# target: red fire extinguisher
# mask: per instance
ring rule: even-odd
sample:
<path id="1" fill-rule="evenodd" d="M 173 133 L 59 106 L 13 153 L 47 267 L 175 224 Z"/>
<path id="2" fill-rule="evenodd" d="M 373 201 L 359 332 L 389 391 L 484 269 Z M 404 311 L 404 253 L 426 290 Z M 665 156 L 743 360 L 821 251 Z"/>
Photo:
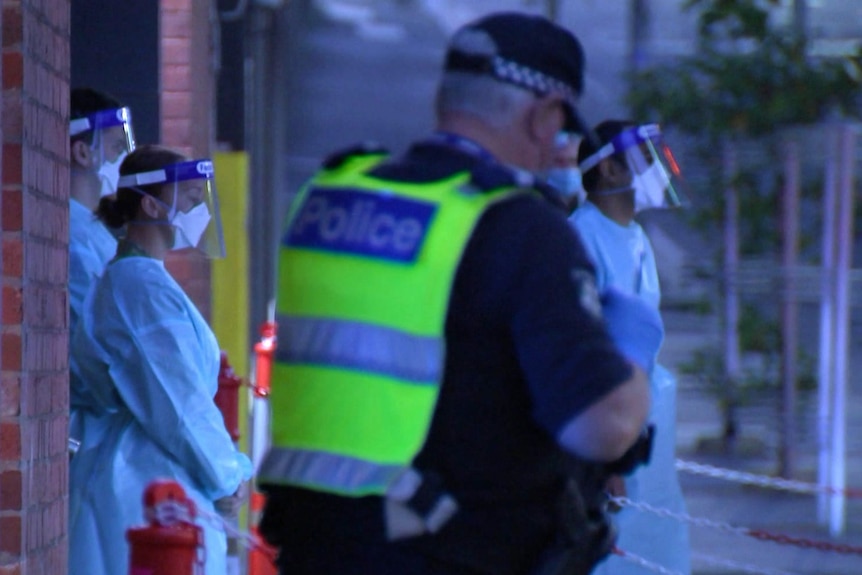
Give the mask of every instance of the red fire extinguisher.
<path id="1" fill-rule="evenodd" d="M 254 346 L 255 358 L 255 381 L 254 392 L 260 397 L 268 397 L 271 387 L 271 380 L 272 366 L 277 343 L 277 323 L 273 321 L 267 321 L 261 326 L 260 330 L 261 338 Z"/>
<path id="2" fill-rule="evenodd" d="M 271 375 L 277 344 L 277 324 L 273 319 L 264 323 L 260 329 L 260 340 L 254 345 L 255 359 L 255 367 L 253 391 L 254 395 L 252 414 L 251 437 L 252 459 L 256 469 L 258 467 L 269 445 L 270 421 L 268 400 L 271 388 Z M 277 575 L 275 563 L 276 551 L 261 540 L 261 545 L 250 551 L 248 559 L 248 575 Z M 250 502 L 249 531 L 260 540 L 257 527 L 265 505 L 265 495 L 252 488 Z"/>
<path id="3" fill-rule="evenodd" d="M 215 403 L 222 414 L 226 428 L 233 442 L 237 442 L 240 438 L 239 419 L 239 390 L 243 383 L 241 378 L 237 376 L 229 362 L 226 352 L 222 351 L 220 367 L 218 378 L 218 387 L 214 399 Z"/>
<path id="4" fill-rule="evenodd" d="M 232 441 L 236 444 L 240 439 L 239 416 L 239 407 L 240 389 L 243 384 L 243 380 L 234 371 L 228 359 L 227 352 L 221 351 L 220 366 L 218 377 L 218 385 L 214 400 L 223 417 L 225 427 Z M 240 543 L 237 537 L 228 533 L 227 540 L 226 575 L 239 575 L 241 571 Z M 237 520 L 231 519 L 232 526 L 237 527 Z"/>
<path id="5" fill-rule="evenodd" d="M 145 515 L 148 525 L 141 527 L 134 527 L 127 530 L 126 537 L 130 547 L 129 575 L 202 575 L 205 556 L 203 529 L 194 523 L 196 509 L 192 500 L 188 497 L 180 484 L 171 480 L 156 480 L 148 485 L 143 496 Z"/>

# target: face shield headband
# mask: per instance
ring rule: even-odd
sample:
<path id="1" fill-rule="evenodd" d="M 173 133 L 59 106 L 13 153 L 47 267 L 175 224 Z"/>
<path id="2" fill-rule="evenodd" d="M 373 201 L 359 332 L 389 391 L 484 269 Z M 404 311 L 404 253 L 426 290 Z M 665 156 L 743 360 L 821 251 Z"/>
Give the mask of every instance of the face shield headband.
<path id="1" fill-rule="evenodd" d="M 632 185 L 623 189 L 604 192 L 608 193 L 633 189 L 635 193 L 635 211 L 652 208 L 677 207 L 686 204 L 679 190 L 682 179 L 680 168 L 669 148 L 664 142 L 658 123 L 629 127 L 621 132 L 596 152 L 581 162 L 579 166 L 583 174 L 596 167 L 601 161 L 614 155 L 622 155 L 633 176 Z"/>
<path id="2" fill-rule="evenodd" d="M 81 118 L 77 118 L 70 121 L 69 133 L 71 138 L 92 130 L 96 132 L 109 128 L 118 126 L 122 127 L 126 137 L 127 151 L 132 151 L 135 146 L 135 141 L 132 128 L 132 122 L 131 113 L 128 107 L 119 108 L 99 111 Z"/>
<path id="3" fill-rule="evenodd" d="M 174 183 L 173 196 L 169 210 L 166 220 L 175 230 L 173 249 L 195 249 L 210 258 L 221 258 L 225 256 L 223 233 L 217 196 L 214 184 L 214 169 L 212 161 L 208 159 L 200 159 L 170 165 L 157 170 L 121 176 L 118 187 L 134 189 L 140 193 L 139 186 L 166 184 Z M 184 183 L 203 179 L 203 193 L 196 192 L 184 207 L 180 198 L 186 195 Z"/>
<path id="4" fill-rule="evenodd" d="M 116 193 L 119 176 L 119 167 L 126 155 L 134 149 L 135 143 L 131 121 L 131 112 L 127 107 L 100 111 L 82 118 L 77 118 L 70 121 L 70 138 L 89 132 L 94 133 L 90 146 L 97 156 L 97 170 L 101 183 L 100 197 Z M 119 128 L 108 136 L 105 131 L 112 128 Z"/>

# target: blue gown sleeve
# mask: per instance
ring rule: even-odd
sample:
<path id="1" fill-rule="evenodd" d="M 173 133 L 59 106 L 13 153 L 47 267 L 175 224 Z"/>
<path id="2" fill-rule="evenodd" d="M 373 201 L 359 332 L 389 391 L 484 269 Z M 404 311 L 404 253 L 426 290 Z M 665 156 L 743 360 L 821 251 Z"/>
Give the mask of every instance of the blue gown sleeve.
<path id="1" fill-rule="evenodd" d="M 569 223 L 576 232 L 589 259 L 593 263 L 594 267 L 597 288 L 600 293 L 603 293 L 609 284 L 607 271 L 603 265 L 597 240 L 596 226 L 597 226 L 594 215 L 589 210 L 595 208 L 589 208 L 586 206 L 575 211 L 569 218 Z"/>
<path id="2" fill-rule="evenodd" d="M 70 333 L 72 333 L 82 312 L 84 302 L 91 285 L 102 272 L 104 267 L 104 262 L 87 246 L 74 241 L 70 243 L 69 266 L 69 298 L 70 320 Z"/>
<path id="3" fill-rule="evenodd" d="M 115 357 L 108 369 L 120 395 L 137 421 L 155 443 L 179 462 L 207 496 L 214 499 L 232 494 L 250 474 L 250 466 L 246 457 L 235 449 L 225 427 L 222 416 L 214 402 L 211 387 L 203 379 L 210 371 L 204 360 L 212 357 L 212 350 L 204 350 L 186 307 L 187 297 L 175 287 L 145 281 L 140 285 L 115 291 L 119 320 L 110 330 Z"/>

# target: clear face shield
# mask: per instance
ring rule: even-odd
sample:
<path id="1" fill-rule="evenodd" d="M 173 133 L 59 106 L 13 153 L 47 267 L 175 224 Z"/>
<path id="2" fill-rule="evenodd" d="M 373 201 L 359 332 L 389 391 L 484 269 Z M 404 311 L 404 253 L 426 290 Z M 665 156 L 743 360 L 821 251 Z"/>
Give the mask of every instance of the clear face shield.
<path id="1" fill-rule="evenodd" d="M 174 235 L 172 250 L 194 250 L 214 259 L 225 257 L 225 250 L 223 232 L 217 195 L 215 187 L 213 162 L 208 159 L 200 159 L 170 165 L 158 170 L 122 176 L 119 180 L 119 187 L 136 189 L 140 186 L 166 184 L 168 189 L 161 201 L 167 209 L 167 214 L 163 223 L 173 227 Z"/>
<path id="2" fill-rule="evenodd" d="M 597 152 L 580 163 L 582 174 L 591 169 L 604 159 L 616 154 L 622 154 L 632 175 L 632 187 L 634 191 L 635 211 L 657 208 L 671 208 L 686 205 L 687 201 L 681 189 L 683 185 L 681 171 L 669 147 L 663 140 L 660 128 L 657 124 L 646 124 L 625 129 Z"/>
<path id="3" fill-rule="evenodd" d="M 102 185 L 101 196 L 110 195 L 116 192 L 118 186 L 119 172 L 119 167 L 126 155 L 135 148 L 135 141 L 132 127 L 131 112 L 127 107 L 101 111 L 82 118 L 71 120 L 70 125 L 70 136 L 75 136 L 88 131 L 93 131 L 93 139 L 91 145 L 96 161 L 97 170 Z"/>

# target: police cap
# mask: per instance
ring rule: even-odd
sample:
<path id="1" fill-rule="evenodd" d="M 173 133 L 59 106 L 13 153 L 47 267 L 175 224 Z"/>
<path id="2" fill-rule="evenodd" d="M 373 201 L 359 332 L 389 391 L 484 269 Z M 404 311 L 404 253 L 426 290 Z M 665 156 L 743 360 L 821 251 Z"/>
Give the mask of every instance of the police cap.
<path id="1" fill-rule="evenodd" d="M 585 134 L 590 130 L 577 113 L 576 101 L 583 91 L 584 75 L 584 52 L 578 39 L 569 31 L 544 17 L 516 12 L 500 12 L 489 15 L 467 24 L 454 33 L 448 47 L 444 67 L 448 70 L 487 75 L 528 90 L 539 96 L 555 93 L 562 95 L 567 103 L 566 131 Z"/>

